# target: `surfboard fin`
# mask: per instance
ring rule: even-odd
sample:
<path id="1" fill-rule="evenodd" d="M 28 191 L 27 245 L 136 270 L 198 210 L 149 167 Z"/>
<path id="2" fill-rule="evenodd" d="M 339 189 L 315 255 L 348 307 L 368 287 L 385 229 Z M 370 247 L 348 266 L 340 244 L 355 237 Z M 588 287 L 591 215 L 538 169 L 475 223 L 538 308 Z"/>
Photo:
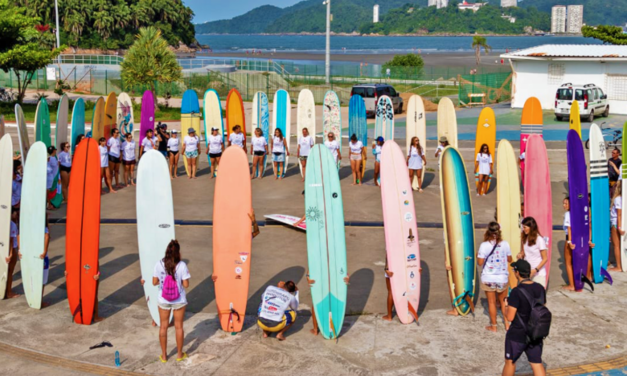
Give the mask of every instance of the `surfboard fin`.
<path id="1" fill-rule="evenodd" d="M 73 323 L 77 321 L 75 319 L 77 315 L 81 314 L 81 318 L 82 316 L 82 300 L 77 306 L 77 307 L 73 313 L 72 316 L 72 321 Z"/>
<path id="2" fill-rule="evenodd" d="M 607 271 L 605 268 L 601 268 L 601 276 L 608 280 L 609 284 L 612 285 L 613 285 L 613 280 L 611 276 Z"/>
<path id="3" fill-rule="evenodd" d="M 417 313 L 413 306 L 408 301 L 408 309 L 410 313 L 414 318 L 417 324 L 419 324 L 418 320 L 419 320 L 418 314 Z"/>
<path id="4" fill-rule="evenodd" d="M 473 294 L 472 294 L 469 292 L 467 292 L 465 298 L 465 299 L 468 303 L 470 307 L 471 312 L 474 313 L 475 307 L 473 300 Z"/>
<path id="5" fill-rule="evenodd" d="M 332 314 L 333 313 L 329 312 L 329 316 L 330 328 L 336 341 L 336 345 L 339 341 L 339 340 L 338 336 L 336 332 L 336 330 L 333 323 Z"/>
<path id="6" fill-rule="evenodd" d="M 587 284 L 591 289 L 593 293 L 594 291 L 594 287 L 591 281 L 583 274 L 581 274 L 581 281 L 585 284 Z"/>

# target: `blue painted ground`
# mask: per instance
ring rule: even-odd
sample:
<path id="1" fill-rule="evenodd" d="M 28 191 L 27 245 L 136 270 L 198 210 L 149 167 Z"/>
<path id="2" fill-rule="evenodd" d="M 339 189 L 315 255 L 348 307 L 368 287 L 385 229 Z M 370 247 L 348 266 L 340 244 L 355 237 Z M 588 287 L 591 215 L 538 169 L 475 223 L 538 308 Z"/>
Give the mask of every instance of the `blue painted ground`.
<path id="1" fill-rule="evenodd" d="M 627 375 L 627 368 L 623 368 L 621 369 L 611 370 L 607 371 L 603 371 L 591 373 L 582 374 L 576 375 L 579 376 L 623 376 Z"/>

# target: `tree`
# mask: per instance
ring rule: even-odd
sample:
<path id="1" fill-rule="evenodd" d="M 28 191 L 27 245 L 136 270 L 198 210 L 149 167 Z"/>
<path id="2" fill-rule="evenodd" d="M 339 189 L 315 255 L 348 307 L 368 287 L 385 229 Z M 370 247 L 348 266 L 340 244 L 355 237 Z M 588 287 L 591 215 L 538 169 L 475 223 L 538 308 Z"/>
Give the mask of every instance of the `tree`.
<path id="1" fill-rule="evenodd" d="M 592 38 L 600 40 L 607 44 L 620 45 L 627 45 L 627 34 L 624 34 L 622 28 L 618 26 L 605 25 L 601 25 L 596 27 L 587 26 L 583 26 L 581 31 L 584 37 L 588 38 Z"/>
<path id="2" fill-rule="evenodd" d="M 483 49 L 487 55 L 492 49 L 492 47 L 487 44 L 487 39 L 484 37 L 478 36 L 474 36 L 473 39 L 471 46 L 475 51 L 476 61 L 476 65 L 479 65 L 481 61 L 481 49 Z"/>
<path id="3" fill-rule="evenodd" d="M 405 55 L 395 55 L 393 59 L 385 63 L 382 67 L 383 73 L 390 69 L 391 73 L 396 75 L 401 74 L 413 74 L 420 75 L 424 66 L 424 61 L 420 55 L 412 54 Z"/>
<path id="4" fill-rule="evenodd" d="M 155 83 L 168 83 L 177 82 L 182 80 L 182 69 L 176 59 L 176 55 L 170 50 L 167 41 L 161 36 L 161 31 L 154 27 L 140 28 L 140 29 L 135 41 L 128 51 L 123 62 L 121 64 L 121 76 L 125 86 L 148 85 L 153 93 L 156 106 L 157 98 L 155 87 Z"/>

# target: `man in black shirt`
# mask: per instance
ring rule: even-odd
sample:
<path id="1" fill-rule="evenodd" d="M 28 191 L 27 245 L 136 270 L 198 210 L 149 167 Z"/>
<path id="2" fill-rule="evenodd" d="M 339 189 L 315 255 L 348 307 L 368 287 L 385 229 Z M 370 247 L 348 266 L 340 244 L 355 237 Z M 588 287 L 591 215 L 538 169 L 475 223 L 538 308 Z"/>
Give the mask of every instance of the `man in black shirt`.
<path id="1" fill-rule="evenodd" d="M 610 197 L 613 197 L 614 192 L 614 188 L 617 182 L 621 177 L 621 173 L 620 169 L 622 162 L 620 158 L 620 152 L 618 148 L 614 148 L 612 151 L 612 155 L 608 162 L 608 171 L 610 186 Z"/>
<path id="2" fill-rule="evenodd" d="M 164 157 L 168 158 L 167 149 L 168 139 L 169 141 L 170 136 L 167 132 L 167 124 L 159 122 L 156 128 L 157 129 L 157 133 L 161 136 L 161 140 L 158 145 L 158 150 Z"/>
<path id="3" fill-rule="evenodd" d="M 511 264 L 518 280 L 518 286 L 511 291 L 509 297 L 505 301 L 505 318 L 512 323 L 506 335 L 505 346 L 505 363 L 502 374 L 504 376 L 514 376 L 516 369 L 516 362 L 524 352 L 532 368 L 534 376 L 545 376 L 545 370 L 542 363 L 543 340 L 535 342 L 528 343 L 525 328 L 522 324 L 528 322 L 531 314 L 532 308 L 528 300 L 520 290 L 524 289 L 532 298 L 546 304 L 546 293 L 543 286 L 530 280 L 531 266 L 527 261 L 521 259 Z"/>

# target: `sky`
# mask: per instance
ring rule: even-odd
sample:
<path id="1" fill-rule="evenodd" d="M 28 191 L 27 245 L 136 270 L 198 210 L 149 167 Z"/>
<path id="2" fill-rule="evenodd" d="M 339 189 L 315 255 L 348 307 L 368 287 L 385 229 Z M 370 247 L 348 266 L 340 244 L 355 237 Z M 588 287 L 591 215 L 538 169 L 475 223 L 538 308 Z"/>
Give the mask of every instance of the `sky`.
<path id="1" fill-rule="evenodd" d="M 269 4 L 280 7 L 286 7 L 300 2 L 302 0 L 183 0 L 184 4 L 192 9 L 195 14 L 193 21 L 195 23 L 200 23 L 217 20 L 228 19 L 245 13 L 250 10 L 260 6 Z"/>

